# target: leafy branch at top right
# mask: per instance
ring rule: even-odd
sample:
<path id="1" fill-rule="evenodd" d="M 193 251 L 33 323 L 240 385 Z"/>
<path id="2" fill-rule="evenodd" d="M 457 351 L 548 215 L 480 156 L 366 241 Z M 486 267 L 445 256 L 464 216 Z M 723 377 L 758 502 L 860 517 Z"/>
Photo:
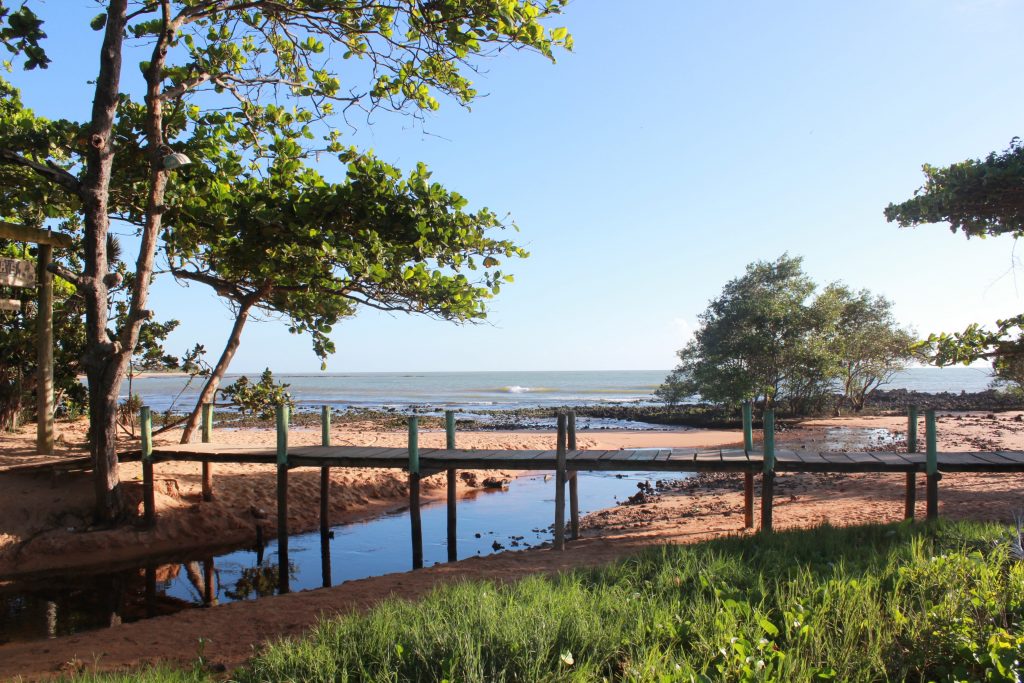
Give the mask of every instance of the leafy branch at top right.
<path id="1" fill-rule="evenodd" d="M 885 207 L 886 219 L 903 227 L 948 222 L 953 232 L 962 232 L 967 238 L 1009 234 L 1016 238 L 1024 235 L 1024 145 L 1015 137 L 1005 151 L 990 153 L 985 159 L 970 159 L 944 167 L 923 165 L 926 182 L 911 199 Z M 932 334 L 917 347 L 933 364 L 941 366 L 970 363 L 977 360 L 992 360 L 996 379 L 1019 385 L 1024 381 L 1024 313 L 1004 320 L 998 320 L 993 329 L 974 322 L 961 332 Z"/>

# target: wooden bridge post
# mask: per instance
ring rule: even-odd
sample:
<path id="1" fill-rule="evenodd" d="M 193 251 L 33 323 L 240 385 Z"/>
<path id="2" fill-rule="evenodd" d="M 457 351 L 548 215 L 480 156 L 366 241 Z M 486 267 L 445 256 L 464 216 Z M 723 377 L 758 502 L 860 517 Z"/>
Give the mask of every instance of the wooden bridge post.
<path id="1" fill-rule="evenodd" d="M 320 528 L 321 534 L 328 534 L 330 525 L 329 515 L 330 499 L 330 466 L 322 466 L 320 474 Z M 321 415 L 322 446 L 327 447 L 331 446 L 331 411 L 330 406 L 322 406 Z"/>
<path id="2" fill-rule="evenodd" d="M 410 515 L 413 569 L 419 569 L 423 567 L 423 552 L 422 531 L 420 509 L 420 472 L 418 438 L 418 416 L 409 416 L 408 421 L 409 485 Z"/>
<path id="3" fill-rule="evenodd" d="M 320 473 L 320 526 L 322 583 L 323 587 L 331 587 L 330 525 L 330 466 L 322 466 Z M 321 426 L 322 446 L 327 447 L 331 446 L 331 407 L 324 405 L 321 411 Z"/>
<path id="4" fill-rule="evenodd" d="M 278 405 L 276 409 L 277 444 L 277 490 L 278 546 L 279 569 L 278 586 L 279 594 L 289 593 L 288 520 L 288 448 L 289 409 L 287 405 Z"/>
<path id="5" fill-rule="evenodd" d="M 912 470 L 906 473 L 905 490 L 905 494 L 904 519 L 913 520 L 915 516 L 916 498 L 916 470 Z M 918 453 L 918 448 L 917 441 L 918 409 L 916 405 L 909 405 L 908 410 L 907 447 L 907 453 Z"/>
<path id="6" fill-rule="evenodd" d="M 212 439 L 212 418 L 213 406 L 209 403 L 202 404 L 201 437 L 202 443 L 210 443 Z M 207 502 L 211 501 L 213 497 L 212 476 L 212 467 L 211 463 L 203 461 L 202 466 L 202 499 Z"/>
<path id="7" fill-rule="evenodd" d="M 152 418 L 150 406 L 142 406 L 140 412 L 141 442 L 141 454 L 143 478 L 143 522 L 148 527 L 155 526 L 155 502 L 152 430 Z"/>
<path id="8" fill-rule="evenodd" d="M 577 540 L 579 537 L 579 530 L 580 526 L 579 519 L 578 470 L 574 470 L 568 473 L 569 497 L 570 525 L 570 540 Z M 567 418 L 567 430 L 568 450 L 573 451 L 577 450 L 576 423 L 576 416 L 575 411 L 569 411 Z"/>
<path id="9" fill-rule="evenodd" d="M 560 411 L 557 416 L 557 448 L 555 507 L 554 537 L 553 548 L 559 551 L 565 550 L 565 494 L 566 472 L 567 424 L 567 417 L 565 413 Z"/>
<path id="10" fill-rule="evenodd" d="M 751 470 L 744 473 L 744 522 L 745 528 L 754 528 L 754 474 Z M 742 413 L 745 454 L 749 455 L 753 450 L 752 415 L 752 403 L 749 399 L 742 403 Z"/>
<path id="11" fill-rule="evenodd" d="M 446 470 L 447 488 L 447 555 L 449 563 L 457 561 L 457 481 L 455 468 L 450 468 Z M 445 411 L 446 448 L 452 450 L 456 448 L 456 426 L 454 410 Z"/>
<path id="12" fill-rule="evenodd" d="M 926 418 L 926 448 L 927 452 L 926 471 L 927 477 L 926 500 L 927 520 L 932 521 L 938 519 L 938 484 L 940 477 L 937 464 L 937 450 L 936 417 L 934 409 L 928 409 L 925 414 Z"/>
<path id="13" fill-rule="evenodd" d="M 773 501 L 775 470 L 775 457 L 774 440 L 775 418 L 773 409 L 766 409 L 763 416 L 764 426 L 763 460 L 761 514 L 761 531 L 768 533 L 772 532 L 773 516 Z"/>

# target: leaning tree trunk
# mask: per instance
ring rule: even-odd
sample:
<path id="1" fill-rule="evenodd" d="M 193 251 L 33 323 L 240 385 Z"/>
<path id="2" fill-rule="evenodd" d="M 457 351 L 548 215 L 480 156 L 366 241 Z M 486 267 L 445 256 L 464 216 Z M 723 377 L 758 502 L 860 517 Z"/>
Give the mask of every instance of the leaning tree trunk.
<path id="1" fill-rule="evenodd" d="M 203 404 L 213 402 L 220 383 L 224 376 L 239 346 L 242 332 L 252 307 L 257 302 L 258 298 L 265 295 L 265 289 L 261 292 L 245 297 L 240 303 L 232 329 L 224 349 L 218 361 L 204 385 L 196 404 L 187 421 L 180 442 L 184 444 L 188 444 L 194 435 L 199 423 Z"/>

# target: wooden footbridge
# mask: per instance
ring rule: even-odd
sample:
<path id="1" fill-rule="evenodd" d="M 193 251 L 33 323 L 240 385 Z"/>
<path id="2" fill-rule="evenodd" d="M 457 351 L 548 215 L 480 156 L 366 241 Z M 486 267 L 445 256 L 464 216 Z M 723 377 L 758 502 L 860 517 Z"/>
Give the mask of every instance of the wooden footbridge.
<path id="1" fill-rule="evenodd" d="M 204 463 L 204 498 L 212 495 L 211 465 L 218 463 L 261 463 L 277 465 L 279 591 L 288 593 L 288 472 L 299 467 L 321 468 L 320 525 L 322 536 L 329 533 L 330 468 L 394 468 L 408 471 L 413 568 L 423 567 L 423 552 L 420 516 L 420 478 L 441 472 L 447 472 L 448 560 L 457 560 L 456 469 L 555 471 L 554 550 L 564 550 L 566 539 L 566 484 L 569 490 L 570 539 L 579 537 L 577 471 L 744 472 L 745 527 L 754 527 L 754 474 L 761 474 L 761 531 L 771 532 L 775 473 L 780 472 L 851 472 L 906 473 L 904 514 L 908 519 L 914 516 L 917 473 L 927 476 L 927 518 L 938 517 L 938 485 L 943 472 L 1024 472 L 1024 451 L 936 452 L 935 410 L 925 410 L 926 452 L 917 452 L 917 408 L 909 409 L 907 452 L 827 452 L 775 449 L 774 411 L 765 410 L 762 450 L 753 449 L 752 409 L 749 402 L 743 405 L 744 447 L 721 449 L 637 448 L 614 450 L 577 450 L 574 414 L 559 413 L 555 450 L 477 450 L 456 448 L 454 412 L 445 412 L 447 442 L 446 449 L 418 448 L 418 417 L 410 417 L 407 448 L 331 446 L 329 407 L 322 408 L 322 446 L 288 446 L 288 408 L 278 408 L 276 448 L 227 447 L 211 443 L 212 421 L 210 408 L 204 406 L 202 444 L 153 447 L 150 409 L 142 409 L 142 451 L 145 522 L 156 524 L 153 484 L 153 465 L 163 461 L 196 461 Z"/>

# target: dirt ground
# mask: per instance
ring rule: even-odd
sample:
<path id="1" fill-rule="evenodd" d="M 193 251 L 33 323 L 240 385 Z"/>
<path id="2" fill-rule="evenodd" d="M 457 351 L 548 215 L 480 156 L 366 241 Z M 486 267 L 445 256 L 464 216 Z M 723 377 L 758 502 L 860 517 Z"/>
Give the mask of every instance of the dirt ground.
<path id="1" fill-rule="evenodd" d="M 726 534 L 751 533 L 743 529 L 741 476 L 722 476 L 651 497 L 647 502 L 597 512 L 584 519 L 583 537 L 561 552 L 540 548 L 469 559 L 416 571 L 347 582 L 333 588 L 200 609 L 52 640 L 0 646 L 0 677 L 40 678 L 77 668 L 112 669 L 158 661 L 186 664 L 196 658 L 201 638 L 204 658 L 215 666 L 231 667 L 242 663 L 260 643 L 272 638 L 302 635 L 319 617 L 364 608 L 391 594 L 414 599 L 444 581 L 478 578 L 512 580 L 528 574 L 604 563 L 653 544 L 694 542 Z M 217 466 L 215 484 L 218 499 L 209 504 L 198 501 L 198 466 L 160 464 L 157 473 L 167 484 L 159 502 L 163 530 L 70 531 L 52 524 L 54 514 L 83 514 L 89 503 L 88 481 L 0 473 L 0 529 L 0 566 L 8 569 L 71 565 L 108 559 L 111 553 L 129 557 L 132 542 L 150 552 L 154 543 L 181 544 L 208 534 L 236 534 L 247 541 L 255 514 L 266 514 L 268 525 L 274 518 L 272 471 L 265 466 L 238 466 L 238 471 Z M 778 476 L 774 517 L 776 528 L 808 527 L 827 522 L 838 525 L 895 521 L 903 517 L 904 475 L 796 475 Z M 944 477 L 940 489 L 940 516 L 1009 521 L 1019 510 L 1024 475 L 955 474 Z M 1005 449 L 1024 450 L 1024 416 L 1019 413 L 959 413 L 938 417 L 939 450 Z M 338 515 L 366 515 L 399 504 L 404 493 L 402 477 L 385 471 L 366 472 L 365 476 L 338 471 Z M 583 448 L 645 446 L 707 446 L 737 443 L 738 432 L 688 431 L 660 433 L 597 432 L 580 434 Z M 905 417 L 870 417 L 812 421 L 779 436 L 780 445 L 820 447 L 827 427 L 905 431 Z M 488 448 L 539 448 L 551 446 L 554 435 L 524 432 L 460 434 L 460 445 Z M 295 476 L 292 490 L 296 529 L 315 527 L 318 502 L 315 472 L 307 483 Z M 401 445 L 404 433 L 337 429 L 334 443 Z M 230 432 L 218 437 L 271 443 L 273 432 Z M 918 477 L 918 517 L 924 514 L 924 477 Z M 424 434 L 420 442 L 429 447 L 444 434 Z M 127 464 L 121 476 L 127 480 L 138 474 Z M 319 432 L 296 437 L 315 444 Z M 253 499 L 266 487 L 266 498 Z"/>

